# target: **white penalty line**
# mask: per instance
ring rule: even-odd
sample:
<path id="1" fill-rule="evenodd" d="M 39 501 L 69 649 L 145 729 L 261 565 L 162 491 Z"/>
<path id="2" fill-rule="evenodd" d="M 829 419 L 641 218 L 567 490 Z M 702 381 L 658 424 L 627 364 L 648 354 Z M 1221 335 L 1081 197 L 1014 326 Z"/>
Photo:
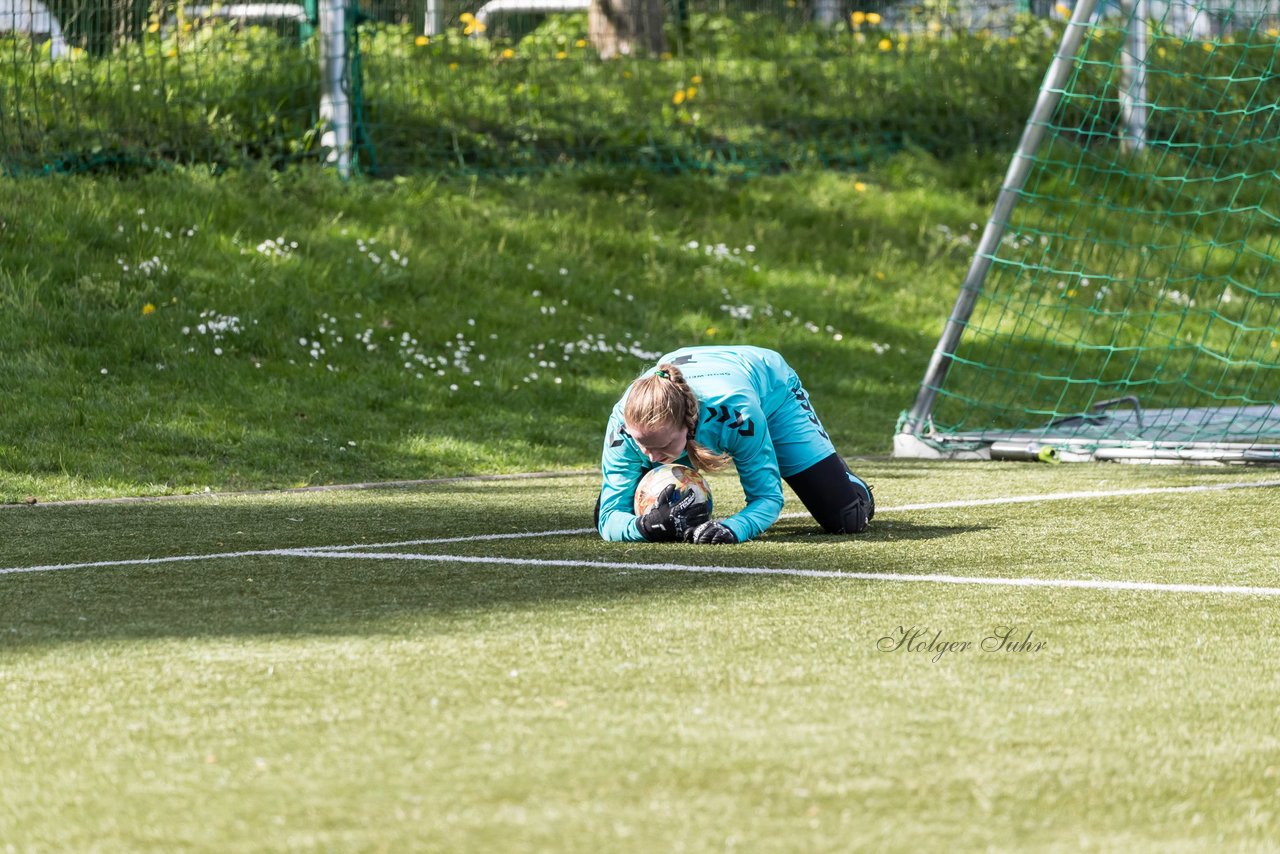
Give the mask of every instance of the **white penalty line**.
<path id="1" fill-rule="evenodd" d="M 594 527 L 543 531 L 500 533 L 438 538 L 417 539 L 379 543 L 237 551 L 192 555 L 183 555 L 0 568 L 0 575 L 80 569 L 143 566 L 170 563 L 266 556 L 287 556 L 301 553 L 312 554 L 431 545 L 522 539 L 595 533 Z M 1280 480 L 1267 480 L 1170 487 L 1156 487 L 1121 490 L 1072 492 L 921 503 L 877 508 L 877 514 L 1043 502 L 1139 496 L 1178 493 L 1202 493 L 1215 491 L 1280 487 Z M 809 514 L 802 512 L 782 514 L 781 518 L 806 518 Z"/>
<path id="2" fill-rule="evenodd" d="M 299 553 L 307 554 L 337 552 L 359 549 L 379 549 L 409 546 L 465 543 L 495 540 L 521 539 L 590 533 L 594 533 L 595 528 L 580 528 L 531 532 L 502 533 L 381 543 L 253 550 L 129 559 L 108 560 L 74 563 L 0 568 L 0 575 L 79 569 L 157 565 L 165 563 L 200 561 L 265 556 L 289 556 Z"/>
<path id="3" fill-rule="evenodd" d="M 785 568 L 726 566 L 706 566 L 665 563 L 645 563 L 581 560 L 509 558 L 482 556 L 372 552 L 342 552 L 300 549 L 288 551 L 293 556 L 340 559 L 387 560 L 491 565 L 634 570 L 758 576 L 787 576 L 811 578 L 991 586 L 1088 589 L 1094 590 L 1280 596 L 1280 587 L 1241 586 L 1077 579 L 1061 579 L 974 577 L 940 574 L 894 573 Z"/>
<path id="4" fill-rule="evenodd" d="M 1008 587 L 1071 589 L 1280 597 L 1280 587 L 1242 586 L 1085 579 L 1048 579 L 1024 577 L 1011 578 L 912 573 L 895 573 L 788 568 L 700 565 L 584 560 L 512 558 L 504 557 L 298 548 L 162 558 L 98 562 L 76 566 L 121 566 L 202 560 L 230 557 L 269 556 L 489 565 L 629 570 L 748 576 L 777 576 L 827 579 Z M 69 565 L 0 570 L 0 573 L 47 571 L 74 567 Z"/>
<path id="5" fill-rule="evenodd" d="M 1010 504 L 1048 502 L 1187 493 L 1201 493 L 1233 490 L 1275 488 L 1280 486 L 1280 480 L 1265 480 L 1168 487 L 1151 487 L 1104 491 L 1106 490 L 1053 493 L 1040 495 L 1010 496 L 982 499 L 972 499 L 904 505 L 890 508 L 877 508 L 877 513 L 961 508 Z"/>

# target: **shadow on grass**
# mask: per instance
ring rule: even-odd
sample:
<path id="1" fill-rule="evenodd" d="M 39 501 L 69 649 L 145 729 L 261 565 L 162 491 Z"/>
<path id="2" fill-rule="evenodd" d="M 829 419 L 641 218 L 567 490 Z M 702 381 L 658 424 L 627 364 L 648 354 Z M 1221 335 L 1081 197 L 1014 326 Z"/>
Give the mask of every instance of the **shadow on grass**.
<path id="1" fill-rule="evenodd" d="M 528 614 L 530 633 L 548 625 L 537 613 L 555 611 L 554 621 L 597 608 L 702 595 L 750 585 L 788 583 L 796 580 L 712 573 L 646 571 L 633 568 L 568 567 L 351 559 L 266 556 L 132 567 L 83 569 L 0 577 L 0 650 L 37 649 L 65 644 L 125 640 L 255 637 L 300 637 L 444 634 L 474 629 L 476 622 L 517 611 Z M 632 555 L 617 560 L 644 562 Z"/>
<path id="2" fill-rule="evenodd" d="M 552 609 L 562 616 L 620 603 L 697 596 L 759 584 L 787 584 L 796 580 L 706 572 L 663 572 L 607 567 L 330 558 L 246 553 L 277 549 L 351 546 L 588 528 L 597 482 L 591 477 L 511 481 L 463 481 L 410 489 L 286 494 L 0 510 L 6 535 L 0 546 L 0 569 L 105 562 L 113 565 L 0 574 L 0 650 L 36 649 L 70 643 L 176 638 L 281 637 L 446 633 L 473 626 L 478 617 Z M 733 565 L 758 562 L 766 552 L 602 542 L 587 532 L 575 535 L 410 545 L 404 550 L 543 561 L 580 560 L 635 564 L 668 562 Z M 866 557 L 851 538 L 783 534 L 798 547 L 768 557 L 768 565 L 826 567 L 837 555 L 843 565 Z M 966 530 L 888 522 L 872 530 L 899 537 L 943 537 Z M 183 562 L 168 557 L 227 555 Z M 122 565 L 118 561 L 156 559 L 157 563 Z"/>
<path id="3" fill-rule="evenodd" d="M 899 519 L 883 519 L 876 518 L 862 534 L 835 536 L 827 535 L 815 524 L 807 525 L 801 520 L 766 534 L 764 538 L 771 542 L 786 542 L 803 541 L 815 544 L 844 542 L 853 543 L 863 542 L 878 543 L 897 541 L 923 541 L 939 539 L 992 529 L 987 525 L 938 525 L 918 524 Z"/>

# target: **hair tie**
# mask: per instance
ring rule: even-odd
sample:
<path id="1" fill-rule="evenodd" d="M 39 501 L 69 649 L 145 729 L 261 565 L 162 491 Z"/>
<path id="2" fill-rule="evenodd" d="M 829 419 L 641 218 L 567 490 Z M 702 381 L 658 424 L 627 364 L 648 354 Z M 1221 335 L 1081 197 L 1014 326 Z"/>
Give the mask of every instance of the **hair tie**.
<path id="1" fill-rule="evenodd" d="M 659 368 L 655 368 L 653 371 L 653 375 L 666 379 L 670 379 L 671 377 L 669 372 L 663 369 Z"/>

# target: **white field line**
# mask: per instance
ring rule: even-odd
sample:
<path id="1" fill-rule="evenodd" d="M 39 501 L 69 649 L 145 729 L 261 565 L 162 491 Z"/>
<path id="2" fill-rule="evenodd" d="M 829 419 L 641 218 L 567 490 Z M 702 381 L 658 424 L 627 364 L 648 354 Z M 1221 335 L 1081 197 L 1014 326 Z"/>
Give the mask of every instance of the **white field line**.
<path id="1" fill-rule="evenodd" d="M 79 569 L 155 565 L 159 564 L 261 556 L 333 553 L 401 547 L 530 538 L 593 533 L 592 527 L 531 532 L 500 533 L 443 538 L 420 539 L 380 543 L 256 550 L 146 558 L 0 568 L 0 575 Z M 1280 481 L 1248 481 L 1194 486 L 1143 488 L 1125 490 L 1076 492 L 961 500 L 903 505 L 877 508 L 877 514 L 1054 501 L 1078 500 L 1176 493 L 1197 493 L 1226 490 L 1280 487 Z M 806 512 L 782 514 L 781 518 L 805 518 Z M 696 567 L 688 567 L 692 571 L 702 571 Z"/>
<path id="2" fill-rule="evenodd" d="M 598 474 L 598 469 L 463 476 L 422 479 L 367 482 L 309 486 L 292 488 L 190 493 L 186 494 L 50 501 L 39 502 L 39 508 L 98 505 L 128 504 L 181 501 L 227 499 L 260 496 L 285 495 L 319 492 L 359 491 L 372 490 L 379 491 L 454 483 L 569 478 Z M 0 511 L 11 509 L 22 511 L 30 509 L 24 504 L 0 504 Z"/>
<path id="3" fill-rule="evenodd" d="M 1009 496 L 984 499 L 964 499 L 951 501 L 911 504 L 876 508 L 877 514 L 1013 504 L 1137 496 L 1171 493 L 1195 493 L 1226 490 L 1280 487 L 1280 480 L 1171 487 L 1138 488 L 1125 490 L 1068 492 L 1039 495 Z M 593 533 L 593 527 L 546 532 L 518 534 L 495 534 L 464 537 L 408 540 L 389 543 L 314 547 L 312 551 L 337 551 L 415 546 L 457 542 L 469 542 L 490 539 L 517 538 L 566 534 Z M 809 518 L 808 512 L 793 512 L 780 514 L 780 519 Z"/>
<path id="4" fill-rule="evenodd" d="M 1269 596 L 1280 596 L 1280 587 L 1239 586 L 1075 579 L 972 577 L 938 574 L 907 574 L 786 568 L 715 566 L 700 566 L 666 563 L 643 563 L 579 560 L 506 558 L 501 557 L 369 552 L 299 551 L 291 550 L 292 555 L 336 559 L 388 560 L 546 567 L 570 567 L 764 576 L 795 576 L 812 578 L 1022 587 L 1073 588 L 1102 590 Z"/>
<path id="5" fill-rule="evenodd" d="M 884 512 L 895 512 L 989 506 L 993 505 L 1046 502 L 1185 493 L 1200 493 L 1230 490 L 1271 488 L 1280 487 L 1280 480 L 1268 480 L 1171 487 L 1154 487 L 1107 491 L 1090 491 L 1055 493 L 1040 495 L 1012 496 L 983 499 L 970 499 L 899 506 L 892 508 L 885 508 Z M 877 513 L 882 512 L 878 507 Z"/>
<path id="6" fill-rule="evenodd" d="M 510 539 L 521 539 L 595 532 L 590 528 L 493 534 L 408 541 L 400 543 L 381 543 L 329 546 L 255 550 L 148 558 L 98 561 L 64 564 L 57 564 L 23 567 L 0 568 L 0 575 L 76 569 L 148 565 L 167 563 L 280 555 L 291 555 L 297 552 L 313 553 L 324 552 L 339 552 L 352 549 L 378 549 L 409 545 L 426 545 Z"/>

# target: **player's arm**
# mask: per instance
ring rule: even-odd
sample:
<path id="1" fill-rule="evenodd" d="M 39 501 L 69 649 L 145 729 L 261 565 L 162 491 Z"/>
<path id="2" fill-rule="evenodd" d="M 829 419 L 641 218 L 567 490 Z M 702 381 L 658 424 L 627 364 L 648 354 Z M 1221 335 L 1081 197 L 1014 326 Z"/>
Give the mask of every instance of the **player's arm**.
<path id="1" fill-rule="evenodd" d="M 620 420 L 615 417 L 610 419 L 606 432 L 602 456 L 603 482 L 598 504 L 597 530 L 605 541 L 641 541 L 645 539 L 637 525 L 638 520 L 633 511 L 635 493 L 646 462 L 633 442 L 627 436 Z"/>
<path id="2" fill-rule="evenodd" d="M 783 507 L 782 482 L 774 448 L 763 414 L 753 408 L 746 411 L 743 426 L 732 434 L 725 447 L 733 457 L 746 498 L 746 505 L 740 512 L 720 521 L 734 536 L 738 542 L 744 542 L 757 536 L 776 522 Z"/>

